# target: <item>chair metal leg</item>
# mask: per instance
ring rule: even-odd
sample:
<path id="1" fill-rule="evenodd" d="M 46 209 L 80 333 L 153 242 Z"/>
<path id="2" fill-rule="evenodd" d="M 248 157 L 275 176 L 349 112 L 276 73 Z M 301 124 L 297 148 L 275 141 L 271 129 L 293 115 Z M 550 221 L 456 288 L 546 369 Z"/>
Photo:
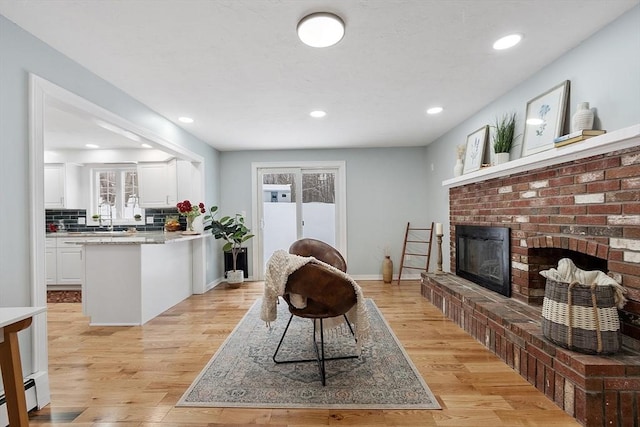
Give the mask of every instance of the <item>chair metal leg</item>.
<path id="1" fill-rule="evenodd" d="M 272 357 L 273 361 L 278 364 L 279 363 L 287 363 L 285 362 L 280 362 L 276 360 L 276 356 L 281 346 L 287 331 L 291 323 L 293 318 L 293 314 L 291 314 L 290 318 L 284 331 L 277 347 Z"/>
<path id="2" fill-rule="evenodd" d="M 318 343 L 316 339 L 316 322 L 312 318 L 313 326 L 313 338 L 314 348 L 316 355 L 315 359 L 278 360 L 277 359 L 277 354 L 281 346 L 294 316 L 292 313 L 277 347 L 272 357 L 273 361 L 277 364 L 294 363 L 298 363 L 317 362 L 323 387 L 326 385 L 326 376 L 325 361 L 334 360 L 340 360 L 358 358 L 358 355 L 342 356 L 326 358 L 324 349 L 323 319 L 320 317 L 320 348 L 318 348 Z M 345 314 L 344 316 L 345 320 L 353 336 L 355 336 L 354 332 Z"/>

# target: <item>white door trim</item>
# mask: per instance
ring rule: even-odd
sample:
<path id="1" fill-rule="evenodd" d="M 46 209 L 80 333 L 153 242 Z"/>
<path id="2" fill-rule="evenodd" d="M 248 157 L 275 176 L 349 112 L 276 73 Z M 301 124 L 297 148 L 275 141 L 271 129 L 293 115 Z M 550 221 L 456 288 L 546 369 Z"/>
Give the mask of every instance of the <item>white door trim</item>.
<path id="1" fill-rule="evenodd" d="M 36 306 L 46 306 L 45 245 L 44 168 L 44 110 L 47 102 L 61 102 L 130 131 L 158 144 L 165 151 L 193 162 L 199 170 L 198 190 L 203 197 L 205 186 L 204 157 L 171 142 L 153 132 L 134 123 L 34 74 L 29 73 L 29 170 L 31 192 L 30 196 L 31 212 L 30 230 L 31 280 L 30 286 L 31 296 L 31 305 Z M 46 314 L 36 315 L 32 325 L 32 364 L 35 375 L 39 372 L 46 372 L 48 368 L 47 331 Z M 202 268 L 206 267 L 205 251 L 201 249 L 198 261 Z M 206 280 L 206 272 L 199 279 Z M 204 288 L 205 282 L 198 286 Z"/>
<path id="2" fill-rule="evenodd" d="M 336 183 L 335 194 L 337 205 L 336 238 L 336 247 L 348 263 L 347 254 L 347 246 L 346 191 L 346 161 L 289 161 L 287 162 L 251 162 L 251 169 L 252 195 L 252 230 L 260 230 L 262 227 L 262 218 L 261 211 L 262 196 L 258 190 L 260 186 L 259 179 L 260 175 L 258 170 L 265 169 L 299 169 L 303 170 L 316 169 L 336 169 Z M 264 280 L 263 257 L 263 248 L 262 241 L 258 238 L 252 240 L 252 254 L 253 275 L 256 280 Z M 261 234 L 257 232 L 256 235 Z"/>

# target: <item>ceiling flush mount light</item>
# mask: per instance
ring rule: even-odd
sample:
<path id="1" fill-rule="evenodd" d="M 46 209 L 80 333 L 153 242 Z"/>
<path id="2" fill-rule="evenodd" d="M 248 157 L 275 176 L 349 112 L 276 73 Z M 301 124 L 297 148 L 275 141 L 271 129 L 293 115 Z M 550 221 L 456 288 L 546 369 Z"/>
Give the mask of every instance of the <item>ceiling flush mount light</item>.
<path id="1" fill-rule="evenodd" d="M 146 148 L 152 148 L 152 146 L 151 145 L 146 143 L 142 143 L 141 146 L 141 147 Z"/>
<path id="2" fill-rule="evenodd" d="M 345 28 L 343 20 L 335 14 L 324 12 L 318 12 L 306 16 L 298 23 L 297 30 L 298 36 L 302 42 L 309 46 L 320 48 L 332 46 L 339 42 L 344 37 Z"/>
<path id="3" fill-rule="evenodd" d="M 443 110 L 443 108 L 441 107 L 431 107 L 433 108 L 429 108 L 426 112 L 430 115 L 433 115 L 441 113 Z"/>
<path id="4" fill-rule="evenodd" d="M 99 146 L 95 144 L 87 143 L 89 144 L 85 144 L 85 145 L 87 148 L 91 148 L 94 149 L 99 148 Z"/>
<path id="5" fill-rule="evenodd" d="M 512 34 L 501 38 L 494 42 L 493 47 L 496 50 L 502 50 L 510 48 L 518 44 L 522 39 L 522 35 L 518 34 Z"/>
<path id="6" fill-rule="evenodd" d="M 320 110 L 311 111 L 309 115 L 314 118 L 321 118 L 325 117 L 327 113 L 324 111 Z"/>
<path id="7" fill-rule="evenodd" d="M 189 117 L 183 116 L 181 117 L 179 117 L 178 120 L 183 123 L 193 123 L 194 121 L 194 119 Z"/>

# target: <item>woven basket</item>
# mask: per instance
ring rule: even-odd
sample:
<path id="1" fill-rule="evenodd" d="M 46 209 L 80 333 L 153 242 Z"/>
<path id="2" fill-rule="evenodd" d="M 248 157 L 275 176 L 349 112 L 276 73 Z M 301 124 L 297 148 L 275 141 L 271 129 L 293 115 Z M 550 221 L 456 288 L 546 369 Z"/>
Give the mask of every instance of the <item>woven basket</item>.
<path id="1" fill-rule="evenodd" d="M 554 343 L 568 349 L 590 354 L 611 354 L 620 350 L 620 322 L 614 296 L 615 290 L 610 286 L 585 285 L 575 282 L 571 284 L 557 281 L 547 278 L 542 313 L 542 330 L 545 337 Z"/>

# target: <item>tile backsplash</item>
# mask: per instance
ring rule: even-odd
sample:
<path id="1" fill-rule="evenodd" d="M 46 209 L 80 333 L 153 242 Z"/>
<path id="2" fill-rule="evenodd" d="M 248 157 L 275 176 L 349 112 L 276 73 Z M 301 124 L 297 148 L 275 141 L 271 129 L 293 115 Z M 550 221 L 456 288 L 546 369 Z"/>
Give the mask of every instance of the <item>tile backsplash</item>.
<path id="1" fill-rule="evenodd" d="M 52 224 L 59 226 L 61 220 L 64 224 L 65 230 L 73 232 L 92 231 L 100 230 L 100 226 L 92 226 L 86 225 L 87 219 L 86 210 L 78 209 L 47 209 L 45 218 L 45 231 L 49 232 L 49 225 Z M 114 225 L 114 230 L 118 231 L 127 229 L 134 226 L 139 231 L 159 231 L 163 229 L 166 215 L 178 215 L 177 208 L 157 208 L 159 209 L 146 208 L 145 215 L 141 221 L 137 221 L 135 225 Z M 186 227 L 186 217 L 180 217 L 180 221 L 183 228 Z M 148 225 L 145 217 L 153 217 L 153 223 Z M 84 218 L 85 224 L 78 224 L 78 218 Z"/>

